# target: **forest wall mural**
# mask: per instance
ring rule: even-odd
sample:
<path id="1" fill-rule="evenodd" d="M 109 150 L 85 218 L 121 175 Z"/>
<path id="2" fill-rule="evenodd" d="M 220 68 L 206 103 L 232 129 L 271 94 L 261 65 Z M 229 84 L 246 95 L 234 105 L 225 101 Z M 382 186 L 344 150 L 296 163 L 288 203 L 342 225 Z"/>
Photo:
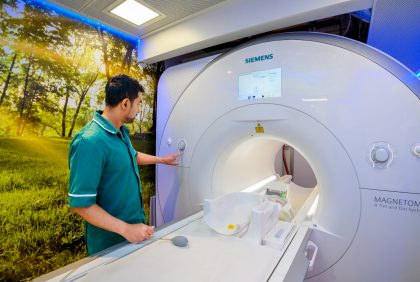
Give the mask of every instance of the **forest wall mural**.
<path id="1" fill-rule="evenodd" d="M 137 42 L 119 37 L 104 29 L 93 27 L 61 15 L 55 11 L 46 8 L 35 1 L 2 0 L 0 4 L 0 211 L 0 280 L 29 280 L 87 256 L 83 241 L 82 221 L 67 206 L 68 150 L 72 136 L 91 119 L 94 111 L 103 107 L 105 83 L 109 77 L 123 72 L 139 80 L 146 90 L 138 120 L 128 126 L 133 137 L 132 141 L 137 150 L 154 154 L 153 123 L 153 111 L 159 70 L 157 65 L 142 65 L 136 60 Z M 154 168 L 141 168 L 145 208 L 148 213 L 148 199 L 154 192 Z"/>

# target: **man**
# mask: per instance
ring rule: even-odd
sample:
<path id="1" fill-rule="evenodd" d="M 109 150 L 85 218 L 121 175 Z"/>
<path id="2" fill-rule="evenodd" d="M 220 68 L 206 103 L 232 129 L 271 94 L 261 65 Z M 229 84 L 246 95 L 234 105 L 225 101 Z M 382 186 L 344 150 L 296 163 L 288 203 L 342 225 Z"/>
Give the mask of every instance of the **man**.
<path id="1" fill-rule="evenodd" d="M 69 184 L 69 204 L 72 210 L 81 216 L 85 221 L 85 238 L 89 255 L 96 253 L 126 240 L 130 242 L 139 242 L 149 238 L 153 235 L 154 231 L 153 227 L 145 225 L 145 217 L 141 194 L 141 184 L 137 165 L 143 165 L 160 163 L 170 165 L 176 165 L 176 159 L 180 154 L 174 154 L 163 157 L 158 157 L 134 151 L 129 138 L 129 131 L 122 124 L 127 123 L 132 123 L 140 110 L 141 94 L 144 90 L 138 81 L 126 75 L 118 75 L 109 79 L 106 85 L 105 110 L 96 112 L 92 120 L 76 134 L 70 145 L 69 160 L 70 173 Z"/>

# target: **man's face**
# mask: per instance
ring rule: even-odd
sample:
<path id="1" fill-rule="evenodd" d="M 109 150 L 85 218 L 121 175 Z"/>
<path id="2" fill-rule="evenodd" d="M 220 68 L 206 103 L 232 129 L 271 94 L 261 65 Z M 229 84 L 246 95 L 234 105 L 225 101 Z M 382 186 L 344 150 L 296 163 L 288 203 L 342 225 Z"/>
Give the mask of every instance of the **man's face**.
<path id="1" fill-rule="evenodd" d="M 141 108 L 142 96 L 140 91 L 139 94 L 137 98 L 132 102 L 128 102 L 130 103 L 129 109 L 128 107 L 128 112 L 125 118 L 125 123 L 133 123 L 137 115 L 140 111 Z"/>

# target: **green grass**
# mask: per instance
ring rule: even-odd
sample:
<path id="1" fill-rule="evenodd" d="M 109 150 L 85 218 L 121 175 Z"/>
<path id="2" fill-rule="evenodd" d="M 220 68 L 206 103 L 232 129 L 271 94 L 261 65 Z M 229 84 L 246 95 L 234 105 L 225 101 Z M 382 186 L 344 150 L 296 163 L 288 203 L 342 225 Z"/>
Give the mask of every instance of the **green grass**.
<path id="1" fill-rule="evenodd" d="M 83 226 L 81 218 L 70 211 L 67 202 L 67 192 L 68 170 L 67 157 L 70 140 L 55 138 L 0 138 L 0 228 L 1 232 L 0 243 L 0 280 L 12 281 L 29 280 L 87 256 L 83 240 Z M 143 187 L 143 197 L 148 218 L 148 198 L 154 194 L 154 166 L 141 167 Z M 142 142 L 142 151 L 148 152 L 153 146 L 153 142 Z"/>
<path id="2" fill-rule="evenodd" d="M 67 191 L 67 182 L 68 178 L 67 159 L 69 140 L 40 138 L 21 139 L 17 138 L 0 138 L 0 166 L 1 170 L 0 177 L 0 193 L 7 192 L 27 190 L 35 190 L 47 188 L 57 188 L 64 192 Z"/>

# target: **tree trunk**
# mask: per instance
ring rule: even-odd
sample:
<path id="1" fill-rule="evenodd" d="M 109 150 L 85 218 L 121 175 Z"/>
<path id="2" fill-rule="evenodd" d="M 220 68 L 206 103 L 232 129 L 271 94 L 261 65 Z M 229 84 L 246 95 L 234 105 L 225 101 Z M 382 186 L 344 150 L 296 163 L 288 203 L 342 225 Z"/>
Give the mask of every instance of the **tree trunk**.
<path id="1" fill-rule="evenodd" d="M 126 70 L 126 73 L 129 74 L 131 66 L 132 60 L 132 54 L 134 50 L 135 46 L 131 43 L 127 43 L 127 47 L 126 53 L 123 60 L 121 69 L 124 71 Z"/>
<path id="2" fill-rule="evenodd" d="M 10 66 L 6 81 L 3 89 L 2 94 L 0 98 L 0 105 L 1 105 L 6 95 L 7 90 L 11 77 L 13 70 L 14 65 L 17 57 L 17 53 L 15 53 L 12 60 L 11 66 Z"/>
<path id="3" fill-rule="evenodd" d="M 59 137 L 61 133 L 60 131 L 59 133 L 59 130 L 48 124 L 42 123 L 41 123 L 44 127 L 42 133 L 43 134 L 46 127 L 53 129 L 58 135 Z"/>
<path id="4" fill-rule="evenodd" d="M 22 100 L 19 107 L 19 117 L 17 129 L 17 136 L 21 136 L 23 132 L 22 130 L 23 118 L 23 113 L 26 106 L 26 101 L 28 93 L 27 88 L 28 88 L 29 80 L 30 69 L 32 65 L 32 55 L 29 59 L 27 71 L 25 77 L 25 81 L 23 95 Z"/>
<path id="5" fill-rule="evenodd" d="M 111 78 L 110 73 L 109 67 L 110 69 L 109 62 L 109 61 L 107 49 L 107 45 L 106 38 L 105 38 L 103 30 L 99 30 L 100 38 L 101 36 L 102 45 L 102 49 L 104 58 L 104 62 L 105 66 L 107 80 Z"/>
<path id="6" fill-rule="evenodd" d="M 156 68 L 156 72 L 153 74 L 154 78 L 154 91 L 153 108 L 153 112 L 152 125 L 150 129 L 149 128 L 150 132 L 151 132 L 155 133 L 156 129 L 157 111 L 157 96 L 158 80 L 164 70 L 164 65 L 162 62 L 158 62 Z"/>
<path id="7" fill-rule="evenodd" d="M 36 86 L 34 89 L 33 85 L 37 86 L 38 85 L 40 85 L 41 78 L 41 74 L 39 74 L 38 78 L 32 81 L 36 81 L 36 84 L 33 82 L 31 83 L 32 87 L 31 91 L 28 93 L 27 98 L 27 104 L 29 105 L 27 108 L 26 114 L 26 118 L 24 119 L 22 124 L 21 127 L 21 134 L 23 134 L 25 128 L 31 116 L 32 110 L 34 103 L 34 101 L 37 95 L 37 93 Z M 33 70 L 32 73 L 31 77 L 33 77 L 35 70 Z"/>
<path id="8" fill-rule="evenodd" d="M 46 125 L 43 125 L 41 132 L 41 138 L 43 136 L 46 128 Z"/>
<path id="9" fill-rule="evenodd" d="M 157 79 L 158 78 L 154 78 L 156 81 L 154 84 L 154 91 L 153 106 L 152 123 L 152 125 L 150 129 L 148 130 L 151 132 L 155 132 L 156 130 L 157 111 Z"/>
<path id="10" fill-rule="evenodd" d="M 65 101 L 62 113 L 61 131 L 61 136 L 64 137 L 65 137 L 66 129 L 66 121 L 67 107 L 69 99 L 70 93 L 70 88 L 68 85 L 66 88 L 66 92 Z"/>
<path id="11" fill-rule="evenodd" d="M 134 51 L 134 47 L 135 46 L 131 45 L 130 55 L 128 59 L 127 66 L 127 74 L 131 73 L 130 72 L 132 61 L 132 52 Z"/>
<path id="12" fill-rule="evenodd" d="M 98 71 L 89 83 L 87 87 L 83 90 L 82 94 L 78 103 L 76 111 L 74 115 L 71 127 L 68 134 L 68 137 L 72 137 L 72 135 L 75 125 L 80 109 L 83 102 L 89 90 L 98 77 L 99 71 Z"/>
<path id="13" fill-rule="evenodd" d="M 144 122 L 146 118 L 146 112 L 145 112 L 147 107 L 146 103 L 142 103 L 141 106 L 140 116 L 139 125 L 140 123 L 139 128 L 139 133 L 142 133 L 142 125 Z"/>
<path id="14" fill-rule="evenodd" d="M 21 126 L 21 131 L 20 129 L 21 135 L 22 135 L 24 131 L 29 120 L 33 104 L 33 100 L 31 98 L 29 101 L 29 105 L 26 112 L 26 118 L 24 118 Z"/>

